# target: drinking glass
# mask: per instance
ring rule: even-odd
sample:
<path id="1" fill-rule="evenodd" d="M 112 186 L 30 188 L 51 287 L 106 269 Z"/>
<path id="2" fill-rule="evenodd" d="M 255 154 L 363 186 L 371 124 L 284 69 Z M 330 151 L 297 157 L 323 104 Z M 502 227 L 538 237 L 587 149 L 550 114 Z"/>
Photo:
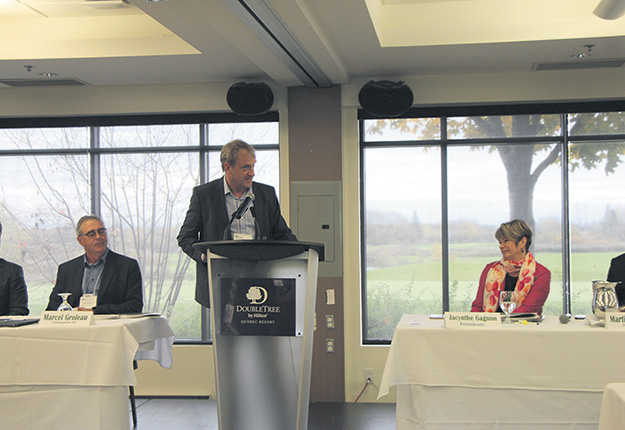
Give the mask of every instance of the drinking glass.
<path id="1" fill-rule="evenodd" d="M 516 306 L 516 295 L 514 291 L 501 291 L 500 295 L 499 302 L 501 309 L 506 313 L 506 318 L 505 323 L 510 324 L 511 322 L 510 315 L 514 310 Z"/>
<path id="2" fill-rule="evenodd" d="M 62 302 L 57 309 L 57 311 L 72 311 L 72 306 L 68 303 L 67 298 L 72 294 L 70 293 L 59 293 L 58 295 L 62 298 Z"/>

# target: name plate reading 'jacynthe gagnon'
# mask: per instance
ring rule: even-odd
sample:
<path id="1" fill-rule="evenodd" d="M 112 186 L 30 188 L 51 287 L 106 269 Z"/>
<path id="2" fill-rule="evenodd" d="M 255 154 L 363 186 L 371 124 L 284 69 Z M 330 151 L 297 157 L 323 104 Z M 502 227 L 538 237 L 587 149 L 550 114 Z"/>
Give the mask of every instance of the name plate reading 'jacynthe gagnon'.
<path id="1" fill-rule="evenodd" d="M 88 311 L 43 311 L 39 324 L 71 325 L 74 326 L 81 325 L 81 326 L 88 325 L 94 324 L 93 313 Z"/>
<path id="2" fill-rule="evenodd" d="M 444 320 L 446 328 L 486 328 L 501 327 L 501 315 L 497 313 L 457 312 L 446 312 Z"/>
<path id="3" fill-rule="evenodd" d="M 605 325 L 606 329 L 611 330 L 625 330 L 625 312 L 605 312 Z"/>

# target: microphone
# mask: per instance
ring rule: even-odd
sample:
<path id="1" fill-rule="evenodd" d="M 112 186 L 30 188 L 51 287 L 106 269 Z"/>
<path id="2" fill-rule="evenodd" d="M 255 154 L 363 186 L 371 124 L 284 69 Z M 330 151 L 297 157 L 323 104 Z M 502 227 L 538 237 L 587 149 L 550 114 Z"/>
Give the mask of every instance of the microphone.
<path id="1" fill-rule="evenodd" d="M 565 324 L 567 324 L 569 321 L 570 323 L 570 315 L 566 314 L 561 314 L 559 317 L 559 319 L 560 323 Z"/>
<path id="2" fill-rule="evenodd" d="M 232 215 L 223 233 L 223 239 L 224 241 L 228 240 L 230 234 L 230 228 L 235 219 L 240 219 L 250 206 L 250 205 L 255 198 L 254 194 L 252 192 L 248 192 L 244 200 L 234 213 Z"/>
<path id="3" fill-rule="evenodd" d="M 250 192 L 248 192 L 244 200 L 233 215 L 233 219 L 240 219 L 247 210 L 255 198 L 254 194 Z"/>

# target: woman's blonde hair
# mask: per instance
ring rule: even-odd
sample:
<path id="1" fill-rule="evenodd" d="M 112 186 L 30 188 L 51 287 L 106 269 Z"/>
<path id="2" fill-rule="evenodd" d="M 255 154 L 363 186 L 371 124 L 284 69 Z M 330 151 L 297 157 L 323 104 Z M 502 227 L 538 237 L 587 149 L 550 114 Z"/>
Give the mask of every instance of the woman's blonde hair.
<path id="1" fill-rule="evenodd" d="M 516 219 L 508 222 L 502 223 L 495 233 L 495 237 L 498 241 L 503 238 L 513 240 L 518 245 L 519 241 L 524 237 L 527 239 L 526 250 L 529 250 L 532 240 L 533 232 L 529 225 L 524 220 Z"/>

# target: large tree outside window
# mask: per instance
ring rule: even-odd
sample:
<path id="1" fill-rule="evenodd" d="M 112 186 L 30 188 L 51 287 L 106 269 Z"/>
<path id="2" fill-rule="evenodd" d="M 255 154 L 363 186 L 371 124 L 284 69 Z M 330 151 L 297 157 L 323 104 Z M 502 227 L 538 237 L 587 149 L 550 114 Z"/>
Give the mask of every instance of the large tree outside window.
<path id="1" fill-rule="evenodd" d="M 193 186 L 220 177 L 219 151 L 222 145 L 235 138 L 244 139 L 257 148 L 256 180 L 278 187 L 278 122 L 257 123 L 187 124 L 95 127 L 19 129 L 0 129 L 0 218 L 3 228 L 1 256 L 23 266 L 29 293 L 29 305 L 32 315 L 38 315 L 45 308 L 56 277 L 57 265 L 84 252 L 77 242 L 74 228 L 77 220 L 97 207 L 109 231 L 109 248 L 137 259 L 142 271 L 144 287 L 144 311 L 159 312 L 167 317 L 178 339 L 200 340 L 208 330 L 202 328 L 201 306 L 194 301 L 195 277 L 194 263 L 177 246 L 176 237 L 189 203 Z"/>
<path id="2" fill-rule="evenodd" d="M 625 251 L 625 239 L 620 227 L 625 220 L 625 167 L 621 163 L 625 150 L 625 113 L 606 113 L 465 116 L 362 120 L 363 230 L 363 296 L 363 338 L 367 341 L 388 341 L 402 313 L 439 313 L 443 311 L 468 311 L 475 295 L 481 270 L 489 262 L 501 258 L 493 234 L 500 223 L 516 218 L 525 219 L 535 230 L 535 239 L 532 252 L 552 273 L 551 291 L 543 312 L 557 315 L 563 312 L 586 313 L 590 311 L 592 279 L 605 279 L 611 258 Z M 390 169 L 380 167 L 382 157 L 392 162 Z"/>

